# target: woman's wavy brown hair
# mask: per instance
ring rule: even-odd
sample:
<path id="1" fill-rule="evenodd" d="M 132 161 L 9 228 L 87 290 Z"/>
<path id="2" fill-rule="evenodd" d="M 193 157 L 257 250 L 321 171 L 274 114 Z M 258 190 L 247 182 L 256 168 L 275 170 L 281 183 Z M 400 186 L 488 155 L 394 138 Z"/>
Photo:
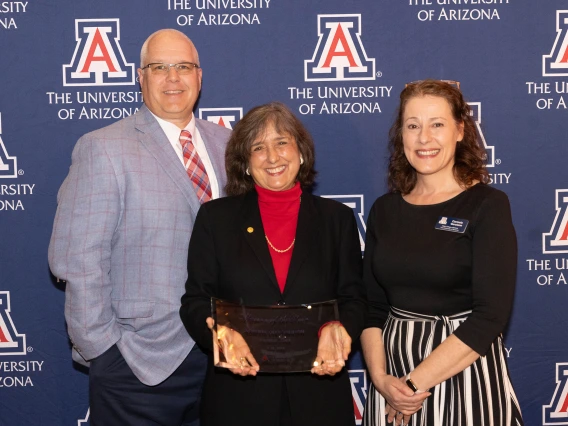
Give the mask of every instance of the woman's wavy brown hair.
<path id="1" fill-rule="evenodd" d="M 486 153 L 480 142 L 473 119 L 471 109 L 464 99 L 460 90 L 455 86 L 447 82 L 429 79 L 418 82 L 408 84 L 400 95 L 400 102 L 396 119 L 389 132 L 389 150 L 390 154 L 388 170 L 388 184 L 390 192 L 410 193 L 417 183 L 417 172 L 411 165 L 405 156 L 402 137 L 403 117 L 406 105 L 414 97 L 433 96 L 445 99 L 449 104 L 454 118 L 457 124 L 464 124 L 464 136 L 461 142 L 457 143 L 455 154 L 453 171 L 456 179 L 461 186 L 468 189 L 476 180 L 485 183 L 489 182 L 489 176 L 485 167 Z"/>
<path id="2" fill-rule="evenodd" d="M 254 180 L 246 173 L 251 154 L 251 147 L 254 141 L 266 131 L 268 125 L 272 124 L 278 133 L 288 133 L 295 139 L 300 153 L 304 161 L 296 178 L 300 183 L 302 189 L 309 190 L 313 184 L 317 173 L 314 168 L 315 160 L 315 151 L 312 137 L 300 121 L 287 106 L 279 102 L 272 102 L 252 109 L 237 123 L 229 140 L 225 155 L 225 164 L 227 175 L 227 184 L 225 188 L 227 195 L 238 195 L 246 193 L 254 188 Z"/>

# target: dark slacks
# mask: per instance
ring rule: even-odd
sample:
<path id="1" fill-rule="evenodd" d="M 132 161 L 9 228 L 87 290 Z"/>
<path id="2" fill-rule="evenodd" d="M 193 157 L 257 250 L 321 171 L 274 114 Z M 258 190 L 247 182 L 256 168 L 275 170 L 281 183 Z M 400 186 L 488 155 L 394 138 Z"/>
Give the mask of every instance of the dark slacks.
<path id="1" fill-rule="evenodd" d="M 283 376 L 282 381 L 281 401 L 280 412 L 280 426 L 293 426 L 293 422 L 291 414 L 290 404 L 288 396 L 288 392 L 285 379 Z"/>
<path id="2" fill-rule="evenodd" d="M 207 357 L 196 345 L 183 362 L 167 380 L 155 386 L 147 386 L 140 382 L 127 364 L 116 345 L 91 362 L 89 377 L 90 405 L 90 426 L 199 426 L 199 406 L 202 386 L 207 366 Z"/>

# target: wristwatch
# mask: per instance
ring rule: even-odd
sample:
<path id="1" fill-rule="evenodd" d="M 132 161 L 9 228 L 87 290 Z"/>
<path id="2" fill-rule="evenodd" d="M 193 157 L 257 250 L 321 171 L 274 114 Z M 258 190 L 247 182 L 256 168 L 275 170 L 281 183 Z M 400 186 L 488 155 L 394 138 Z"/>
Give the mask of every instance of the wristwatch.
<path id="1" fill-rule="evenodd" d="M 410 376 L 410 374 L 409 373 L 406 377 L 406 383 L 409 388 L 415 393 L 419 393 L 423 392 L 422 390 L 421 392 L 411 379 Z"/>

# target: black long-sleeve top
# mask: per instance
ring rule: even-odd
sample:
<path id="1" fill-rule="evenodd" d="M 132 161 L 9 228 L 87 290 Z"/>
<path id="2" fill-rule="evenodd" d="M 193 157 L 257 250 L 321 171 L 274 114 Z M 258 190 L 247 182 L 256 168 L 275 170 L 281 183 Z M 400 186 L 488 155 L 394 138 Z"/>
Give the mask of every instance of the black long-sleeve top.
<path id="1" fill-rule="evenodd" d="M 517 247 L 508 198 L 503 192 L 484 184 L 477 184 L 447 201 L 431 205 L 414 205 L 405 201 L 399 193 L 389 193 L 376 200 L 369 214 L 364 263 L 364 277 L 369 297 L 369 314 L 366 326 L 383 328 L 391 306 L 413 312 L 432 315 L 448 315 L 473 310 L 467 319 L 453 334 L 481 355 L 485 354 L 496 337 L 504 328 L 511 312 L 516 277 Z M 443 217 L 469 222 L 463 234 L 435 228 Z"/>

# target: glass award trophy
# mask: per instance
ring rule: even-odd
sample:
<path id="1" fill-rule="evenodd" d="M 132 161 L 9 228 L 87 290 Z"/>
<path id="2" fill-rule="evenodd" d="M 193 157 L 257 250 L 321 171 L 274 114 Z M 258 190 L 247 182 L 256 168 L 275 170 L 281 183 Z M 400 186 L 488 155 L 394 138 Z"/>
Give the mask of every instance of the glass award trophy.
<path id="1" fill-rule="evenodd" d="M 238 368 L 247 360 L 237 355 L 245 342 L 260 367 L 260 372 L 275 373 L 300 372 L 310 371 L 317 356 L 318 340 L 318 332 L 321 326 L 327 322 L 339 320 L 337 300 L 309 304 L 295 305 L 247 306 L 211 298 L 212 317 L 215 321 L 213 333 L 214 360 L 215 366 L 229 368 Z"/>

